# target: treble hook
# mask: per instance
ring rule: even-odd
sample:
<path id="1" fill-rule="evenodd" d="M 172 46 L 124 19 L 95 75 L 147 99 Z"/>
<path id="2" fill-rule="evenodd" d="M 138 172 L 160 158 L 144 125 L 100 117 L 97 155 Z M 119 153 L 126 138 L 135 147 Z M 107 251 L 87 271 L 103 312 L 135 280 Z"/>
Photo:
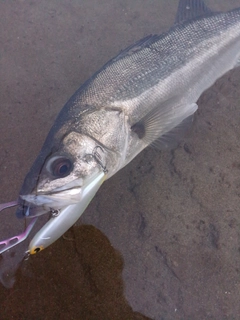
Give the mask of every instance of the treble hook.
<path id="1" fill-rule="evenodd" d="M 107 173 L 108 171 L 106 167 L 106 166 L 103 165 L 101 157 L 97 150 L 98 149 L 100 149 L 104 154 L 104 150 L 101 146 L 97 146 L 93 148 L 92 154 L 86 154 L 85 157 L 84 156 L 86 162 L 88 162 L 88 159 L 86 158 L 90 157 L 90 158 L 95 160 L 101 167 L 104 173 Z"/>
<path id="2" fill-rule="evenodd" d="M 96 161 L 102 168 L 104 173 L 107 173 L 108 171 L 106 167 L 106 166 L 103 165 L 100 154 L 97 151 L 97 149 L 100 149 L 104 154 L 104 151 L 102 147 L 100 146 L 96 146 L 93 150 L 92 156 L 93 156 Z"/>

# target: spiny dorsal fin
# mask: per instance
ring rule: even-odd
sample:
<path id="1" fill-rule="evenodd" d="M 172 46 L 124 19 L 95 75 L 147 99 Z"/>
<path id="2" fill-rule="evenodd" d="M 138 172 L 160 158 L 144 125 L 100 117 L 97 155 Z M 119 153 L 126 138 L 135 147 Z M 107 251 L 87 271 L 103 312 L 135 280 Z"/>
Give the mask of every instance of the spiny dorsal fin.
<path id="1" fill-rule="evenodd" d="M 175 24 L 181 23 L 185 21 L 189 20 L 205 15 L 211 14 L 212 12 L 206 5 L 203 0 L 180 0 L 179 2 L 177 14 L 175 20 Z"/>

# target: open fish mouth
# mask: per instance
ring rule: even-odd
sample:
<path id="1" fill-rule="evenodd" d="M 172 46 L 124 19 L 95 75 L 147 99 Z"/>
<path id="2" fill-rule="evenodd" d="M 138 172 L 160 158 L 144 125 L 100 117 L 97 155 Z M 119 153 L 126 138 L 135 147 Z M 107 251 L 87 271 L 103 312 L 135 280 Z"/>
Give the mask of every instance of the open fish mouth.
<path id="1" fill-rule="evenodd" d="M 18 207 L 17 213 L 16 213 L 18 217 L 23 217 L 30 218 L 51 212 L 53 213 L 69 205 L 77 203 L 81 201 L 82 193 L 84 188 L 78 187 L 79 188 L 74 188 L 49 194 L 31 195 L 33 194 L 19 196 L 23 200 L 23 204 Z"/>
<path id="2" fill-rule="evenodd" d="M 19 196 L 19 206 L 16 212 L 17 218 L 31 218 L 42 215 L 47 213 L 58 214 L 61 209 L 66 207 L 80 202 L 82 198 L 85 189 L 100 175 L 102 175 L 102 172 L 97 172 L 87 179 L 86 178 L 84 182 L 82 178 L 77 179 L 70 183 L 60 187 L 56 188 L 49 192 L 40 191 L 36 194 L 32 194 L 22 195 Z"/>
<path id="3" fill-rule="evenodd" d="M 81 200 L 74 204 L 69 205 L 64 208 L 60 209 L 58 213 L 52 216 L 50 219 L 36 234 L 29 244 L 29 253 L 34 254 L 44 249 L 50 245 L 54 242 L 68 230 L 79 218 L 85 210 L 106 178 L 105 172 L 100 172 L 94 175 L 88 182 L 87 184 L 82 187 L 81 192 Z"/>
<path id="4" fill-rule="evenodd" d="M 27 195 L 22 197 L 24 204 L 24 209 L 20 203 L 20 207 L 18 209 L 23 216 L 23 210 L 26 210 L 25 217 L 32 218 L 28 226 L 23 233 L 2 241 L 0 241 L 0 254 L 23 241 L 28 237 L 39 215 L 46 213 L 52 213 L 51 217 L 45 225 L 35 234 L 30 243 L 28 253 L 34 254 L 47 247 L 57 240 L 60 237 L 76 222 L 85 210 L 106 178 L 106 174 L 102 171 L 95 174 L 90 178 L 88 178 L 82 187 L 69 189 L 55 194 L 47 195 L 40 195 L 36 196 L 32 195 Z M 9 207 L 18 205 L 18 201 L 13 201 L 13 202 L 0 205 L 0 211 L 1 211 Z"/>

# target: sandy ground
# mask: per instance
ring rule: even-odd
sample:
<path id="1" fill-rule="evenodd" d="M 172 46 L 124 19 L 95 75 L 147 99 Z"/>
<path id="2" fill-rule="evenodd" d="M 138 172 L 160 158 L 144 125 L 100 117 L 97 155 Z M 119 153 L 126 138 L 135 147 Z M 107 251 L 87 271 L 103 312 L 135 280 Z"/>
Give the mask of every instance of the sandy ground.
<path id="1" fill-rule="evenodd" d="M 0 319 L 50 320 L 55 319 L 87 319 L 91 320 L 124 319 L 198 320 L 202 319 L 235 320 L 240 319 L 240 224 L 239 207 L 240 185 L 240 127 L 239 122 L 240 94 L 240 71 L 237 69 L 228 73 L 203 95 L 198 102 L 199 108 L 194 125 L 188 137 L 178 148 L 172 151 L 161 152 L 148 148 L 126 167 L 104 184 L 82 218 L 82 225 L 73 228 L 62 238 L 49 248 L 23 263 L 17 274 L 17 280 L 12 289 L 6 289 L 0 285 Z M 49 129 L 62 106 L 80 85 L 107 61 L 121 50 L 135 41 L 151 33 L 160 33 L 172 25 L 178 1 L 154 0 L 117 1 L 101 0 L 18 1 L 0 1 L 0 64 L 1 68 L 0 145 L 0 203 L 16 199 L 24 177 L 38 153 Z M 22 222 L 17 221 L 13 214 L 2 213 L 0 223 L 1 239 L 14 235 Z M 240 0 L 218 0 L 207 2 L 215 10 L 226 10 L 240 6 Z M 27 243 L 9 254 L 9 261 L 15 261 L 22 257 Z"/>

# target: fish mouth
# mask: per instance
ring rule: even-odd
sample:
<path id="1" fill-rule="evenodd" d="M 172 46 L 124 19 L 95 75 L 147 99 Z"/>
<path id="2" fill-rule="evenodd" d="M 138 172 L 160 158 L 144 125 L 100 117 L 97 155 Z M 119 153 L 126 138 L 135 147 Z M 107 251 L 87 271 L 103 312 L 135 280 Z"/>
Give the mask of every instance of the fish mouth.
<path id="1" fill-rule="evenodd" d="M 19 205 L 15 215 L 19 218 L 31 218 L 42 215 L 48 213 L 57 214 L 64 208 L 71 205 L 81 202 L 84 192 L 84 191 L 89 185 L 94 184 L 94 181 L 98 179 L 99 175 L 102 176 L 102 172 L 98 172 L 89 178 L 85 179 L 84 184 L 82 179 L 78 179 L 71 183 L 67 185 L 57 188 L 48 193 L 40 192 L 36 194 L 19 195 Z"/>
<path id="2" fill-rule="evenodd" d="M 53 213 L 69 205 L 77 203 L 81 201 L 82 189 L 84 188 L 73 188 L 60 192 L 52 192 L 51 194 L 47 194 L 31 195 L 33 194 L 19 196 L 23 201 L 23 205 L 18 210 L 22 211 L 21 215 L 23 215 L 27 218 L 28 217 L 33 217 L 41 215 L 46 213 L 53 212 Z"/>
<path id="3" fill-rule="evenodd" d="M 44 249 L 53 243 L 67 231 L 79 218 L 85 210 L 92 199 L 106 178 L 106 174 L 102 171 L 92 176 L 88 181 L 88 183 L 83 185 L 79 193 L 79 188 L 73 192 L 71 191 L 75 188 L 70 189 L 70 193 L 76 195 L 81 194 L 81 198 L 78 202 L 67 205 L 57 210 L 57 214 L 53 214 L 48 221 L 35 235 L 32 239 L 29 245 L 29 249 L 26 253 L 34 254 Z M 38 218 L 37 216 L 50 211 L 49 203 L 56 201 L 56 194 L 54 194 L 55 201 L 51 195 L 40 195 L 46 198 L 36 198 L 36 196 L 30 195 L 24 196 L 24 199 L 22 198 L 28 217 L 32 218 L 25 231 L 20 234 L 10 238 L 0 241 L 0 254 L 25 240 L 29 235 L 34 225 Z M 19 205 L 19 200 L 17 201 L 13 201 L 8 203 L 0 204 L 0 211 L 13 206 Z M 61 197 L 66 196 L 66 191 Z M 21 206 L 20 209 L 22 214 L 23 209 Z M 68 191 L 68 197 L 69 195 L 69 190 L 65 190 Z M 45 201 L 43 206 L 42 201 Z M 61 201 L 60 205 L 63 205 Z M 66 200 L 64 204 L 66 204 Z"/>
<path id="4" fill-rule="evenodd" d="M 89 180 L 87 185 L 82 188 L 81 199 L 78 203 L 72 204 L 60 209 L 57 215 L 53 215 L 49 220 L 36 234 L 31 241 L 29 245 L 29 253 L 34 254 L 44 249 L 50 245 L 54 242 L 60 237 L 76 222 L 85 210 L 92 199 L 106 178 L 105 172 L 100 172 Z"/>

